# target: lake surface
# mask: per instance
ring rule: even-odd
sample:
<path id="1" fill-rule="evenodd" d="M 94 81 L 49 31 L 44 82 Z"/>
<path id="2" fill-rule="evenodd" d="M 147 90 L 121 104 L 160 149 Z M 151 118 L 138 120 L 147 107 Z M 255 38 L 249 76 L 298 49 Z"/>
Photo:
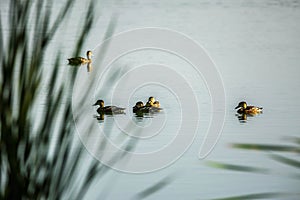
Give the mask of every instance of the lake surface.
<path id="1" fill-rule="evenodd" d="M 300 178 L 291 178 L 289 174 L 298 173 L 297 169 L 275 161 L 268 156 L 269 152 L 243 150 L 231 148 L 232 143 L 269 144 L 280 145 L 291 144 L 288 137 L 299 137 L 300 128 L 297 101 L 300 97 L 298 90 L 300 84 L 299 75 L 300 43 L 299 34 L 300 4 L 296 1 L 189 1 L 149 1 L 145 3 L 130 1 L 119 3 L 113 3 L 106 1 L 102 4 L 103 10 L 98 22 L 88 39 L 87 48 L 93 48 L 109 18 L 114 12 L 119 13 L 115 33 L 137 28 L 150 27 L 166 28 L 180 32 L 188 36 L 204 47 L 217 67 L 223 81 L 226 97 L 226 114 L 224 126 L 219 141 L 211 153 L 205 159 L 199 160 L 198 154 L 210 121 L 212 106 L 209 93 L 204 78 L 194 73 L 191 66 L 184 62 L 177 56 L 156 50 L 142 50 L 124 55 L 113 64 L 117 66 L 127 66 L 124 73 L 135 67 L 151 63 L 157 63 L 169 66 L 187 79 L 191 84 L 198 102 L 199 114 L 199 126 L 195 139 L 189 149 L 173 164 L 155 172 L 144 174 L 130 174 L 115 171 L 105 178 L 109 186 L 103 188 L 102 180 L 91 189 L 91 197 L 100 190 L 110 199 L 129 199 L 134 198 L 136 194 L 156 184 L 164 178 L 170 176 L 172 180 L 169 184 L 148 199 L 203 199 L 218 198 L 230 196 L 272 192 L 283 192 L 291 195 L 270 198 L 287 199 L 299 199 L 298 188 Z M 116 90 L 119 98 L 112 101 L 116 104 L 127 107 L 127 117 L 123 117 L 124 121 L 132 119 L 131 108 L 137 100 L 145 100 L 150 96 L 154 96 L 160 101 L 165 112 L 139 122 L 143 126 L 152 125 L 153 132 L 157 131 L 161 121 L 166 120 L 166 124 L 155 136 L 145 139 L 140 139 L 134 151 L 142 153 L 151 152 L 163 147 L 173 138 L 180 122 L 189 123 L 190 118 L 180 119 L 181 114 L 175 94 L 156 84 L 149 84 L 135 90 L 129 86 L 127 91 Z M 241 123 L 235 115 L 234 107 L 243 99 L 251 104 L 264 107 L 264 113 L 255 117 L 248 117 L 247 123 Z M 236 165 L 265 168 L 270 170 L 270 173 L 257 173 L 233 171 L 213 168 L 206 165 L 206 161 L 214 161 Z M 113 126 L 112 120 L 108 117 L 100 126 Z M 297 154 L 289 153 L 282 154 L 291 158 L 297 158 Z M 155 72 L 144 70 L 151 77 L 155 78 Z M 177 100 L 182 104 L 187 104 L 181 99 Z M 181 86 L 175 84 L 172 88 Z M 95 98 L 100 98 L 96 92 Z M 110 94 L 104 98 L 111 98 Z"/>
<path id="2" fill-rule="evenodd" d="M 103 199 L 139 199 L 145 190 L 164 181 L 168 184 L 146 199 L 209 199 L 240 195 L 276 192 L 287 194 L 283 196 L 273 196 L 269 199 L 299 199 L 299 170 L 272 159 L 269 155 L 280 155 L 299 160 L 299 152 L 258 151 L 233 148 L 232 143 L 283 145 L 293 145 L 292 138 L 300 136 L 300 107 L 298 106 L 300 81 L 299 77 L 300 49 L 300 2 L 292 0 L 242 1 L 231 0 L 225 1 L 213 0 L 167 1 L 169 0 L 143 2 L 132 0 L 118 2 L 109 0 L 99 2 L 99 13 L 82 51 L 83 56 L 88 49 L 94 50 L 93 69 L 89 74 L 85 67 L 80 67 L 75 89 L 87 86 L 80 84 L 88 82 L 93 86 L 82 107 L 83 116 L 89 118 L 94 129 L 87 135 L 82 124 L 78 126 L 78 132 L 81 138 L 91 144 L 97 145 L 99 132 L 103 132 L 117 148 L 122 148 L 126 139 L 131 138 L 136 144 L 133 153 L 145 154 L 166 148 L 174 139 L 185 123 L 189 125 L 178 134 L 196 133 L 190 144 L 174 162 L 147 173 L 130 173 L 111 170 L 108 174 L 92 185 L 85 199 L 98 199 L 100 193 Z M 130 30 L 148 27 L 155 27 L 173 30 L 190 38 L 203 47 L 218 70 L 223 83 L 225 94 L 225 116 L 224 125 L 217 143 L 207 157 L 199 159 L 199 152 L 210 124 L 211 117 L 215 114 L 212 110 L 213 106 L 206 79 L 181 57 L 164 50 L 152 49 L 142 49 L 118 56 L 108 67 L 108 72 L 98 68 L 102 67 L 100 56 L 102 52 L 99 46 L 103 40 L 110 19 L 114 15 L 118 15 L 114 35 Z M 53 47 L 49 49 L 50 54 L 57 51 L 57 45 L 64 53 L 63 57 L 69 58 L 73 50 L 68 48 L 75 43 L 79 33 L 76 26 L 72 26 L 71 19 L 84 22 L 82 18 L 81 5 L 77 4 L 65 27 L 67 34 L 53 38 Z M 149 96 L 153 96 L 159 100 L 164 110 L 160 113 L 142 118 L 136 118 L 131 110 L 136 101 L 142 100 L 145 102 Z M 107 116 L 100 122 L 95 119 L 96 108 L 90 106 L 99 98 L 104 99 L 108 104 L 112 103 L 127 108 L 126 115 Z M 248 117 L 246 121 L 240 122 L 235 114 L 234 107 L 242 100 L 264 108 L 263 114 L 253 117 Z M 220 169 L 208 166 L 209 161 L 267 169 L 267 173 L 259 173 Z M 171 70 L 160 78 L 168 81 L 169 85 L 158 83 L 159 66 Z M 193 96 L 181 96 L 175 93 L 184 91 L 188 88 L 185 83 L 190 86 Z M 164 153 L 157 160 L 169 159 Z M 45 65 L 54 64 L 52 60 L 45 60 Z M 103 77 L 92 77 L 98 71 Z M 88 145 L 87 150 L 93 153 L 94 148 Z M 73 98 L 80 94 L 81 90 L 75 91 Z M 147 77 L 147 82 L 143 85 L 140 81 Z M 145 163 L 135 163 L 140 170 L 139 165 L 144 167 Z M 120 129 L 125 127 L 126 131 L 120 133 Z M 152 166 L 156 161 L 146 164 Z M 126 41 L 131 44 L 137 41 Z M 127 158 L 128 165 L 132 162 Z M 197 129 L 192 128 L 196 123 Z M 192 106 L 196 101 L 196 107 Z M 184 111 L 184 105 L 188 105 Z M 68 68 L 61 71 L 66 72 Z"/>

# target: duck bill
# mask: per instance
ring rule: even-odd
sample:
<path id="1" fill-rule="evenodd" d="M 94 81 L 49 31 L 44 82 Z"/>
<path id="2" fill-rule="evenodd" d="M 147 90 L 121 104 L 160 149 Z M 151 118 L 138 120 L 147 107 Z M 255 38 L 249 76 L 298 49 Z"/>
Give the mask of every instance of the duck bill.
<path id="1" fill-rule="evenodd" d="M 236 106 L 235 109 L 239 108 L 241 106 Z"/>
<path id="2" fill-rule="evenodd" d="M 96 106 L 98 104 L 96 103 L 91 106 Z"/>

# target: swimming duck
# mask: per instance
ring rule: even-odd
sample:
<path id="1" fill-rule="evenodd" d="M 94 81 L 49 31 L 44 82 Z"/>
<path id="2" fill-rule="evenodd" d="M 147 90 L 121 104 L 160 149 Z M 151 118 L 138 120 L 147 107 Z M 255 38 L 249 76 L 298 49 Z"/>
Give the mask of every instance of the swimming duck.
<path id="1" fill-rule="evenodd" d="M 92 52 L 91 51 L 87 51 L 86 56 L 87 54 L 87 58 L 79 57 L 69 58 L 68 60 L 70 65 L 79 65 L 84 64 L 91 63 L 92 59 L 91 61 Z"/>
<path id="2" fill-rule="evenodd" d="M 144 107 L 144 103 L 142 101 L 138 101 L 134 107 L 133 108 L 133 112 L 135 113 L 139 111 L 140 109 Z"/>
<path id="3" fill-rule="evenodd" d="M 239 103 L 238 106 L 235 107 L 235 109 L 239 109 L 237 111 L 237 113 L 242 114 L 248 114 L 253 115 L 257 114 L 262 113 L 262 109 L 264 108 L 260 107 L 252 106 L 247 106 L 247 103 L 243 101 Z"/>
<path id="4" fill-rule="evenodd" d="M 123 108 L 115 106 L 104 106 L 104 101 L 102 100 L 97 100 L 97 101 L 93 106 L 99 105 L 100 106 L 97 110 L 98 113 L 101 114 L 125 114 L 124 110 L 126 109 L 124 108 Z"/>

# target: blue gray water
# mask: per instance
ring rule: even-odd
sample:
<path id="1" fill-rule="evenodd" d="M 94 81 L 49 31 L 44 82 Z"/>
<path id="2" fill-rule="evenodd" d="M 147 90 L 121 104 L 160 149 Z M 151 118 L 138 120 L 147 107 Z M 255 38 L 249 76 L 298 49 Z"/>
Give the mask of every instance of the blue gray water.
<path id="1" fill-rule="evenodd" d="M 159 27 L 177 31 L 190 37 L 203 47 L 215 64 L 223 81 L 226 97 L 226 113 L 224 126 L 217 144 L 209 155 L 204 159 L 198 159 L 199 150 L 210 122 L 212 106 L 204 78 L 193 73 L 189 65 L 176 56 L 163 52 L 152 50 L 136 51 L 117 60 L 112 66 L 121 66 L 124 71 L 143 64 L 158 63 L 171 66 L 191 83 L 197 99 L 199 111 L 199 125 L 195 139 L 189 149 L 175 162 L 169 166 L 151 173 L 133 174 L 113 170 L 93 185 L 85 199 L 97 199 L 99 192 L 109 199 L 132 199 L 138 193 L 152 186 L 165 177 L 171 177 L 172 182 L 147 199 L 206 199 L 256 193 L 281 192 L 292 194 L 278 199 L 298 199 L 299 179 L 289 176 L 294 173 L 298 173 L 296 169 L 270 159 L 267 154 L 260 151 L 250 151 L 231 148 L 230 143 L 274 144 L 279 145 L 290 144 L 290 137 L 299 137 L 300 130 L 298 101 L 300 97 L 299 89 L 300 85 L 299 73 L 300 53 L 300 2 L 292 0 L 269 0 L 265 1 L 255 0 L 250 1 L 236 0 L 221 1 L 217 0 L 161 1 L 107 1 L 99 3 L 96 21 L 81 53 L 84 55 L 87 49 L 95 49 L 96 55 L 101 53 L 96 47 L 102 41 L 111 16 L 118 16 L 114 34 L 133 29 L 148 27 Z M 164 129 L 161 133 L 139 141 L 134 151 L 141 153 L 153 151 L 163 147 L 172 139 L 181 122 L 179 104 L 184 104 L 167 88 L 156 84 L 146 85 L 135 91 L 117 90 L 117 98 L 112 101 L 128 109 L 126 116 L 116 116 L 118 122 L 125 123 L 134 118 L 129 108 L 138 100 L 145 100 L 150 95 L 156 96 L 166 111 L 155 116 L 135 121 L 142 129 L 150 124 L 160 126 L 162 121 L 166 121 Z M 60 48 L 66 58 L 70 56 L 73 50 L 68 48 L 74 44 L 79 33 L 77 27 L 68 21 L 64 24 L 68 34 L 53 38 L 53 47 L 49 49 L 50 54 Z M 234 107 L 243 99 L 251 104 L 264 107 L 264 113 L 258 116 L 248 118 L 246 123 L 241 123 L 235 115 Z M 206 165 L 206 161 L 212 161 L 271 169 L 269 174 L 231 171 L 213 168 Z M 114 118 L 107 116 L 102 123 L 94 122 L 97 129 L 117 130 Z M 86 104 L 90 106 L 96 98 L 104 98 L 108 103 L 112 95 L 106 92 L 102 97 L 100 91 L 87 98 Z M 77 4 L 71 18 L 84 23 L 81 13 L 81 5 Z M 110 92 L 110 86 L 96 82 L 96 87 Z M 119 138 L 118 131 L 112 131 L 113 141 L 117 143 Z M 85 68 L 80 68 L 86 79 L 92 74 L 87 72 Z M 297 158 L 297 154 L 285 153 L 289 158 Z M 97 114 L 91 107 L 87 113 Z M 52 64 L 52 60 L 45 60 L 45 64 Z M 156 76 L 151 71 L 148 76 Z"/>
<path id="2" fill-rule="evenodd" d="M 171 29 L 184 33 L 204 47 L 220 72 L 224 85 L 226 97 L 226 115 L 224 127 L 220 139 L 210 155 L 203 160 L 198 160 L 198 152 L 203 140 L 203 135 L 208 127 L 211 105 L 208 92 L 201 77 L 193 76 L 186 73 L 187 79 L 194 83 L 195 92 L 199 95 L 200 125 L 195 141 L 189 149 L 180 159 L 170 166 L 161 170 L 151 173 L 138 175 L 116 172 L 112 172 L 113 177 L 107 176 L 105 181 L 111 186 L 103 188 L 101 180 L 91 190 L 91 197 L 100 190 L 107 195 L 108 199 L 130 199 L 137 193 L 151 186 L 162 178 L 169 175 L 174 176 L 174 181 L 148 199 L 204 199 L 256 193 L 273 192 L 281 192 L 293 194 L 298 192 L 299 179 L 293 179 L 288 175 L 296 170 L 274 161 L 262 152 L 233 149 L 229 144 L 236 143 L 277 144 L 289 144 L 289 137 L 299 136 L 299 108 L 297 101 L 300 97 L 298 90 L 300 83 L 299 79 L 300 31 L 300 5 L 298 1 L 278 1 L 271 1 L 164 1 L 148 1 L 144 3 L 133 1 L 125 1 L 118 3 L 104 2 L 102 14 L 87 42 L 87 48 L 92 47 L 108 21 L 109 16 L 116 12 L 119 16 L 115 32 L 117 33 L 131 29 L 147 27 L 159 27 Z M 166 63 L 176 67 L 180 72 L 184 63 L 173 59 L 161 52 L 136 52 L 118 61 L 129 66 L 134 66 L 150 62 Z M 265 174 L 229 171 L 207 167 L 204 163 L 208 160 L 240 165 L 259 167 L 270 169 L 273 173 Z M 264 107 L 264 113 L 256 117 L 248 118 L 247 123 L 240 123 L 235 115 L 234 108 L 240 100 L 245 100 L 251 104 Z M 137 149 L 142 152 L 158 148 L 171 139 L 167 135 L 172 133 L 172 128 L 165 137 L 159 136 L 141 142 Z M 153 95 L 159 99 L 162 105 L 173 107 L 174 99 L 165 97 L 162 92 L 154 86 L 135 95 L 144 100 L 152 89 Z M 172 117 L 177 111 L 174 107 L 173 112 L 166 116 L 176 121 L 176 117 Z M 297 195 L 277 198 L 298 199 Z M 136 99 L 134 94 L 130 103 L 133 104 Z M 295 158 L 295 154 L 284 154 Z M 124 105 L 124 101 L 120 98 L 119 103 Z M 152 120 L 160 120 L 160 115 Z"/>

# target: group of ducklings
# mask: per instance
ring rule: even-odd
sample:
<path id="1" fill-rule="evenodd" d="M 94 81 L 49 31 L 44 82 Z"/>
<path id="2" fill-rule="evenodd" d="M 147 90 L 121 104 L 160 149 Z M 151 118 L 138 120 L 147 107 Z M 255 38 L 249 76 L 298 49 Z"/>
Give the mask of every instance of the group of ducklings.
<path id="1" fill-rule="evenodd" d="M 144 105 L 145 104 L 141 101 L 138 101 L 134 107 L 133 108 L 133 113 L 138 113 L 136 114 L 143 113 L 153 113 L 158 112 L 162 110 L 162 108 L 160 108 L 160 104 L 158 100 L 157 102 L 154 97 L 150 96 L 146 104 Z"/>
<path id="2" fill-rule="evenodd" d="M 138 101 L 134 107 L 133 108 L 133 113 L 139 114 L 146 113 L 156 113 L 161 111 L 160 105 L 159 101 L 156 101 L 154 97 L 150 96 L 145 106 L 142 101 Z M 105 106 L 103 100 L 97 100 L 95 104 L 92 105 L 95 106 L 99 106 L 99 109 L 98 107 L 97 111 L 100 115 L 107 114 L 111 115 L 116 114 L 125 114 L 125 108 L 114 106 Z"/>

